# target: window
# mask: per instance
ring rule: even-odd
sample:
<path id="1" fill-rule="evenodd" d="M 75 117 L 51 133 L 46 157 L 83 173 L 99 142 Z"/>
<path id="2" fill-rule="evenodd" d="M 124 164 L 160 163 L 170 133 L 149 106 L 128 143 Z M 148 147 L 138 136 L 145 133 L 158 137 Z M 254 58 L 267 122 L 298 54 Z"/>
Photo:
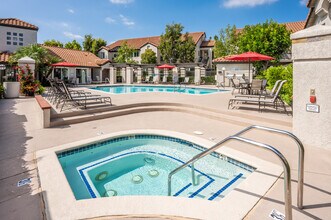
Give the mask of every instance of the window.
<path id="1" fill-rule="evenodd" d="M 19 46 L 23 46 L 23 43 L 21 42 L 20 41 Z"/>
<path id="2" fill-rule="evenodd" d="M 23 41 L 23 38 L 19 38 L 19 41 Z"/>
<path id="3" fill-rule="evenodd" d="M 11 40 L 11 37 L 7 36 L 7 40 Z"/>
<path id="4" fill-rule="evenodd" d="M 133 54 L 133 57 L 139 57 L 139 51 L 135 51 Z"/>
<path id="5" fill-rule="evenodd" d="M 23 37 L 23 33 L 19 33 L 19 36 L 22 37 Z"/>
<path id="6" fill-rule="evenodd" d="M 9 41 L 7 41 L 7 45 L 11 45 L 11 42 Z"/>
<path id="7" fill-rule="evenodd" d="M 11 35 L 11 32 L 7 32 L 7 35 Z"/>
<path id="8" fill-rule="evenodd" d="M 100 55 L 103 60 L 105 57 L 105 53 L 103 52 L 101 52 Z"/>
<path id="9" fill-rule="evenodd" d="M 147 49 L 150 49 L 150 46 L 148 44 Z"/>
<path id="10" fill-rule="evenodd" d="M 13 32 L 13 36 L 17 36 L 17 33 Z"/>
<path id="11" fill-rule="evenodd" d="M 19 39 L 17 37 L 13 37 L 13 41 L 17 41 Z"/>
<path id="12" fill-rule="evenodd" d="M 13 42 L 13 45 L 17 45 L 17 42 Z"/>

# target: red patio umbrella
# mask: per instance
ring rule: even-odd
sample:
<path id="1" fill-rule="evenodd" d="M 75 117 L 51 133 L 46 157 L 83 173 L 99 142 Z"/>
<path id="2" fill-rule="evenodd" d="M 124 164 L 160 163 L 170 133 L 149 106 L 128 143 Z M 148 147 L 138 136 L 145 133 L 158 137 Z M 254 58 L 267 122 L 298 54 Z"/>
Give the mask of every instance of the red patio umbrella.
<path id="1" fill-rule="evenodd" d="M 79 66 L 73 63 L 67 62 L 57 62 L 59 63 L 52 64 L 52 66 L 57 67 L 57 66 L 66 67 L 74 67 Z"/>
<path id="2" fill-rule="evenodd" d="M 255 61 L 261 61 L 272 60 L 275 58 L 265 55 L 254 52 L 249 51 L 238 55 L 232 55 L 225 58 L 226 60 L 241 61 L 245 61 L 249 62 L 249 81 L 250 79 L 250 62 Z"/>
<path id="3" fill-rule="evenodd" d="M 173 66 L 166 64 L 164 64 L 156 67 L 159 69 L 172 69 L 176 67 L 174 66 Z"/>

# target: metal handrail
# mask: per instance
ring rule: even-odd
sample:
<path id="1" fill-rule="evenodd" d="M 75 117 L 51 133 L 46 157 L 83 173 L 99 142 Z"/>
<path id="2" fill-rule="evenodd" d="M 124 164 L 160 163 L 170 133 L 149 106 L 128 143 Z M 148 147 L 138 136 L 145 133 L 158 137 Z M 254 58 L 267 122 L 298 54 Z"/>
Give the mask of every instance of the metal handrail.
<path id="1" fill-rule="evenodd" d="M 257 129 L 286 135 L 290 137 L 295 141 L 297 145 L 299 150 L 298 161 L 298 177 L 297 198 L 297 206 L 299 209 L 303 209 L 303 195 L 304 175 L 304 156 L 305 152 L 304 147 L 301 141 L 293 134 L 287 131 L 268 127 L 255 125 L 246 128 L 236 134 L 235 135 L 235 136 L 239 136 L 247 132 L 252 129 Z"/>
<path id="2" fill-rule="evenodd" d="M 291 173 L 290 167 L 287 160 L 286 159 L 278 150 L 273 147 L 269 145 L 257 142 L 246 138 L 235 136 L 229 136 L 212 147 L 201 153 L 197 155 L 187 162 L 174 170 L 169 174 L 168 179 L 168 196 L 172 195 L 171 194 L 171 179 L 174 174 L 187 166 L 192 163 L 192 168 L 194 171 L 194 167 L 193 163 L 203 157 L 209 154 L 214 151 L 225 143 L 231 140 L 235 140 L 250 144 L 254 146 L 260 147 L 264 149 L 268 150 L 276 154 L 282 163 L 284 171 L 284 188 L 285 210 L 285 215 L 287 220 L 292 220 L 292 210 L 291 205 L 292 207 L 291 196 Z M 192 178 L 196 179 L 195 178 L 194 175 L 192 173 Z"/>

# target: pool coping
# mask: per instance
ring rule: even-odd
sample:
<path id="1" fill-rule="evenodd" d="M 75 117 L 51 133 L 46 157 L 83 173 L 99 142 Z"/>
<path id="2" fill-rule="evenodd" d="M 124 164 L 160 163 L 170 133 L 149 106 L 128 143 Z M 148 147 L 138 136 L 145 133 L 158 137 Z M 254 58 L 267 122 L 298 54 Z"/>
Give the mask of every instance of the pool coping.
<path id="1" fill-rule="evenodd" d="M 92 88 L 99 87 L 114 87 L 129 86 L 133 87 L 136 86 L 140 86 L 159 87 L 174 87 L 174 85 L 152 84 L 146 84 L 148 85 L 142 84 L 122 84 L 118 85 L 114 84 L 109 84 L 111 85 L 89 86 L 85 88 L 88 88 L 90 90 L 107 94 L 118 95 L 135 94 L 139 94 L 150 93 L 152 92 L 134 92 L 117 94 L 117 93 L 106 92 L 101 90 L 94 89 Z M 194 85 L 188 85 L 184 88 L 198 89 L 217 90 L 216 92 L 204 94 L 194 94 L 175 92 L 164 92 L 154 91 L 154 93 L 171 93 L 189 95 L 202 96 L 209 95 L 213 95 L 221 93 L 229 93 L 233 90 L 214 88 L 202 87 Z M 223 90 L 221 91 L 217 91 L 219 90 Z M 179 83 L 178 85 L 175 86 L 179 86 Z"/>
<path id="2" fill-rule="evenodd" d="M 199 137 L 177 132 L 162 130 L 141 129 L 143 130 L 128 130 L 100 136 L 54 147 L 36 152 L 37 163 L 42 192 L 45 203 L 46 215 L 48 219 L 80 219 L 114 215 L 148 215 L 177 216 L 202 219 L 219 219 L 221 215 L 225 219 L 243 219 L 261 198 L 272 186 L 282 173 L 281 166 L 271 163 L 224 146 L 220 148 L 217 152 L 249 165 L 255 167 L 256 171 L 251 174 L 224 198 L 219 201 L 212 201 L 179 197 L 149 196 L 127 196 L 108 198 L 101 198 L 81 200 L 76 200 L 55 153 L 112 138 L 136 134 L 166 135 L 195 143 L 208 149 L 216 143 Z"/>

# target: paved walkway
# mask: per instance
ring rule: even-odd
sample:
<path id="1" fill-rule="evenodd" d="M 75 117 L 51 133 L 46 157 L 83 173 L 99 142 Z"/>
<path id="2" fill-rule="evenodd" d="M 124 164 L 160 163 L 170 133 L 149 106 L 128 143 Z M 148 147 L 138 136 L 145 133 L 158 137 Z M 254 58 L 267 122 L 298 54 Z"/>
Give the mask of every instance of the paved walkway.
<path id="1" fill-rule="evenodd" d="M 189 96 L 181 94 L 163 94 L 159 95 L 145 94 L 129 94 L 125 95 L 112 96 L 115 105 L 145 101 L 164 100 L 192 103 L 211 108 L 219 109 L 233 115 L 238 123 L 231 123 L 184 113 L 172 112 L 156 112 L 142 113 L 94 121 L 68 126 L 46 129 L 40 128 L 40 119 L 37 113 L 38 106 L 34 99 L 28 98 L 5 100 L 0 100 L 0 216 L 4 219 L 44 219 L 43 203 L 34 156 L 35 151 L 56 146 L 62 144 L 93 137 L 103 134 L 132 129 L 161 129 L 177 131 L 193 135 L 193 131 L 199 130 L 204 133 L 202 137 L 216 142 L 227 136 L 235 133 L 244 128 L 241 123 L 242 119 L 240 114 L 253 116 L 248 122 L 284 129 L 291 130 L 291 117 L 273 112 L 258 113 L 253 111 L 242 110 L 227 110 L 226 105 L 230 94 L 222 94 L 210 95 L 208 99 L 201 96 Z M 331 219 L 331 150 L 316 147 L 306 146 L 306 162 L 304 196 L 304 204 L 305 208 L 303 211 L 296 209 L 297 152 L 297 146 L 286 138 L 281 138 L 277 135 L 268 136 L 258 131 L 253 133 L 249 133 L 244 136 L 277 146 L 288 159 L 292 169 L 292 179 L 294 219 Z M 259 203 L 253 209 L 246 219 L 267 219 L 270 212 L 274 208 L 284 213 L 283 180 L 279 179 Z M 269 161 L 279 164 L 277 159 L 267 152 L 236 143 L 231 143 L 229 146 L 241 151 L 257 156 Z M 17 187 L 18 180 L 31 177 L 31 183 L 21 187 Z M 288 123 L 283 125 L 273 123 L 267 118 L 271 118 Z M 265 117 L 265 120 L 255 120 L 256 114 L 260 119 Z"/>

